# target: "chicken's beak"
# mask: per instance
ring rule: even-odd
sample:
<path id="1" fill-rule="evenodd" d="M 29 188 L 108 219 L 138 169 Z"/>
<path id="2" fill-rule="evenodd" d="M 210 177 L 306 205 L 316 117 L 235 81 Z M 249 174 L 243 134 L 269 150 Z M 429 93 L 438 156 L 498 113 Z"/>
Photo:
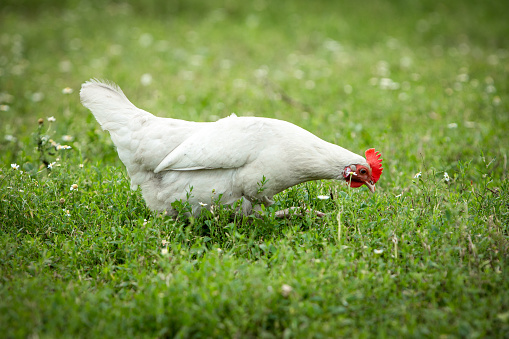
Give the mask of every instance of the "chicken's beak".
<path id="1" fill-rule="evenodd" d="M 372 193 L 376 192 L 375 191 L 375 184 L 374 182 L 370 180 L 371 181 L 366 181 L 365 184 L 369 189 L 371 192 Z"/>

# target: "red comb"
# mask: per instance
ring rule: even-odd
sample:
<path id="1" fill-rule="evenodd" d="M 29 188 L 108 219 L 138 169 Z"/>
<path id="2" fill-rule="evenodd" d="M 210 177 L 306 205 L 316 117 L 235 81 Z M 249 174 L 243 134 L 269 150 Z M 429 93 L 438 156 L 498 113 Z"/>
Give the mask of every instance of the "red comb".
<path id="1" fill-rule="evenodd" d="M 372 180 L 376 183 L 379 179 L 381 175 L 383 170 L 382 163 L 382 159 L 380 159 L 381 155 L 380 152 L 376 152 L 374 148 L 373 148 L 366 150 L 365 155 L 366 159 L 372 170 Z"/>

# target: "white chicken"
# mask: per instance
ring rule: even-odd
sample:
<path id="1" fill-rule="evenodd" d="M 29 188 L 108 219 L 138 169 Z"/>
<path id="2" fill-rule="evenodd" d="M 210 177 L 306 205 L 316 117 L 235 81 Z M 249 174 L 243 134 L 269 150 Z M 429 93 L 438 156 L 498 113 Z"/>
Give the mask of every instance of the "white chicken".
<path id="1" fill-rule="evenodd" d="M 198 215 L 203 207 L 209 208 L 216 202 L 231 205 L 242 198 L 242 213 L 249 214 L 261 204 L 270 205 L 274 195 L 290 187 L 306 181 L 324 179 L 334 179 L 346 181 L 352 187 L 366 186 L 373 192 L 382 172 L 380 154 L 371 149 L 366 151 L 366 159 L 339 146 L 332 144 L 289 122 L 268 118 L 231 116 L 214 122 L 193 122 L 177 119 L 157 117 L 133 105 L 118 86 L 112 83 L 90 80 L 82 85 L 80 93 L 81 101 L 93 114 L 103 129 L 109 131 L 120 158 L 126 167 L 131 180 L 131 189 L 141 188 L 144 199 L 150 209 L 174 215 L 176 211 L 171 205 L 176 201 L 189 201 L 193 214 Z"/>

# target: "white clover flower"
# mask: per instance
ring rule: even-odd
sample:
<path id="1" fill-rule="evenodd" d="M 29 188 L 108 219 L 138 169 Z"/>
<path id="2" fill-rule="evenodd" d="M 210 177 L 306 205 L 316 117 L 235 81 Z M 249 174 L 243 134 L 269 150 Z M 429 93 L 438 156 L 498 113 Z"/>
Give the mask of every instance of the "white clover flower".
<path id="1" fill-rule="evenodd" d="M 305 83 L 305 88 L 309 90 L 314 89 L 316 85 L 314 81 L 312 80 L 307 80 Z"/>
<path id="2" fill-rule="evenodd" d="M 400 88 L 400 87 L 399 83 L 393 81 L 392 79 L 388 78 L 381 78 L 379 82 L 379 85 L 381 89 L 390 90 L 396 90 Z"/>
<path id="3" fill-rule="evenodd" d="M 417 179 L 421 177 L 421 172 L 419 172 L 414 175 L 414 179 Z"/>
<path id="4" fill-rule="evenodd" d="M 15 170 L 18 170 L 20 166 L 18 164 L 14 163 L 12 165 L 11 163 L 11 168 Z"/>
<path id="5" fill-rule="evenodd" d="M 73 184 L 72 186 L 71 184 L 70 191 L 72 191 L 76 190 L 77 192 L 78 188 L 78 185 L 77 184 Z"/>
<path id="6" fill-rule="evenodd" d="M 32 94 L 31 99 L 34 102 L 39 102 L 43 100 L 44 98 L 44 94 L 39 92 L 36 92 Z"/>
<path id="7" fill-rule="evenodd" d="M 267 68 L 262 67 L 260 68 L 255 70 L 254 73 L 255 77 L 259 79 L 263 79 L 264 78 L 268 75 L 268 71 Z"/>
<path id="8" fill-rule="evenodd" d="M 319 195 L 316 197 L 320 200 L 326 200 L 330 198 L 329 196 L 325 195 Z"/>
<path id="9" fill-rule="evenodd" d="M 284 284 L 283 284 L 281 288 L 281 293 L 285 298 L 288 297 L 293 290 L 293 289 L 290 285 Z"/>
<path id="10" fill-rule="evenodd" d="M 467 82 L 469 79 L 469 75 L 465 73 L 462 73 L 458 75 L 456 79 L 457 79 L 457 81 L 463 82 Z"/>
<path id="11" fill-rule="evenodd" d="M 447 182 L 451 181 L 450 180 L 450 178 L 447 172 L 444 172 L 444 180 Z"/>
<path id="12" fill-rule="evenodd" d="M 486 88 L 486 92 L 492 94 L 490 93 L 495 93 L 496 91 L 496 87 L 492 85 L 488 85 Z"/>
<path id="13" fill-rule="evenodd" d="M 56 120 L 54 116 L 50 116 L 52 117 L 48 117 L 47 120 L 49 122 L 55 122 Z"/>
<path id="14" fill-rule="evenodd" d="M 380 254 L 383 253 L 384 250 L 382 249 L 375 249 L 372 251 L 376 254 Z"/>
<path id="15" fill-rule="evenodd" d="M 140 81 L 143 86 L 147 86 L 151 84 L 152 82 L 152 75 L 148 73 L 144 73 L 140 78 Z"/>
<path id="16" fill-rule="evenodd" d="M 62 93 L 65 94 L 71 94 L 73 93 L 73 89 L 69 87 L 64 87 L 66 88 L 62 89 Z"/>

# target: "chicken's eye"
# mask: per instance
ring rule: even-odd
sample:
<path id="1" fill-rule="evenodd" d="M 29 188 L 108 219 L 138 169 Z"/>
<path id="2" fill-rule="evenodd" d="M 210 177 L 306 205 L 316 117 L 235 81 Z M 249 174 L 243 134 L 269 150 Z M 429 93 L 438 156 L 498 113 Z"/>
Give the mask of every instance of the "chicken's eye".
<path id="1" fill-rule="evenodd" d="M 361 175 L 362 174 L 366 174 L 366 172 L 367 174 L 366 169 L 362 168 L 364 169 L 362 169 L 359 171 Z"/>

